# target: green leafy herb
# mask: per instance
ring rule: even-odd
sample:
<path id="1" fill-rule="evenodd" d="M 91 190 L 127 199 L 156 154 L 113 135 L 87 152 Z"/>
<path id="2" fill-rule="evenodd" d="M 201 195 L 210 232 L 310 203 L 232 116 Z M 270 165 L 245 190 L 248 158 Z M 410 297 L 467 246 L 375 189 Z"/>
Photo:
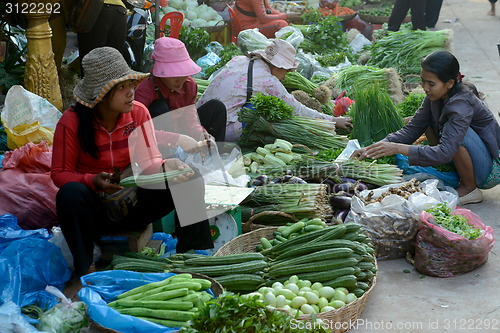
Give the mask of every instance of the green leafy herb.
<path id="1" fill-rule="evenodd" d="M 468 219 L 463 216 L 459 214 L 451 214 L 451 210 L 446 203 L 441 203 L 429 208 L 425 211 L 433 215 L 435 222 L 439 225 L 452 232 L 465 237 L 470 240 L 478 238 L 482 234 L 483 230 L 477 229 L 467 223 Z"/>
<path id="2" fill-rule="evenodd" d="M 396 107 L 399 113 L 403 118 L 406 117 L 413 116 L 415 113 L 420 107 L 425 97 L 425 94 L 411 93 L 410 93 L 401 104 L 400 102 Z"/>
<path id="3" fill-rule="evenodd" d="M 210 67 L 206 69 L 205 74 L 205 78 L 209 78 L 214 72 L 223 67 L 234 57 L 237 56 L 242 55 L 242 53 L 240 49 L 234 43 L 230 43 L 224 47 L 222 51 L 219 55 L 220 59 L 215 65 Z"/>
<path id="4" fill-rule="evenodd" d="M 282 100 L 278 97 L 274 96 L 270 96 L 258 93 L 251 98 L 250 102 L 254 105 L 255 109 L 255 114 L 261 115 L 266 119 L 270 121 L 274 121 L 286 119 L 293 117 L 293 109 L 289 106 Z"/>
<path id="5" fill-rule="evenodd" d="M 209 301 L 199 306 L 196 316 L 188 322 L 188 325 L 180 330 L 181 333 L 223 333 L 227 332 L 236 333 L 263 333 L 278 332 L 282 333 L 297 332 L 305 333 L 312 331 L 305 325 L 295 325 L 300 328 L 295 329 L 291 324 L 293 318 L 285 312 L 279 311 L 265 306 L 264 302 L 259 300 L 257 295 L 253 297 L 239 296 L 238 294 L 226 293 L 217 298 Z M 316 323 L 314 331 L 319 333 L 330 332 L 330 330 L 323 328 L 327 326 Z"/>
<path id="6" fill-rule="evenodd" d="M 188 52 L 191 58 L 195 61 L 207 53 L 206 48 L 210 42 L 210 34 L 203 28 L 185 27 L 181 27 L 179 38 L 185 45 Z"/>

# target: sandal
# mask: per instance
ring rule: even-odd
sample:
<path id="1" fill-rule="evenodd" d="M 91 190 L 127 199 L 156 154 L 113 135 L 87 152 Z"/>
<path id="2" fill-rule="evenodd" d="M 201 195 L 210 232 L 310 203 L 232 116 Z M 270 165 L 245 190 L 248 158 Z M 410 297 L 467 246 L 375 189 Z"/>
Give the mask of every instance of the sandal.
<path id="1" fill-rule="evenodd" d="M 458 205 L 461 206 L 472 203 L 478 203 L 482 201 L 483 199 L 483 195 L 480 189 L 476 187 L 476 189 L 463 196 L 459 198 L 459 202 Z"/>
<path id="2" fill-rule="evenodd" d="M 487 15 L 491 16 L 495 16 L 495 11 L 490 10 L 490 11 L 487 12 Z"/>

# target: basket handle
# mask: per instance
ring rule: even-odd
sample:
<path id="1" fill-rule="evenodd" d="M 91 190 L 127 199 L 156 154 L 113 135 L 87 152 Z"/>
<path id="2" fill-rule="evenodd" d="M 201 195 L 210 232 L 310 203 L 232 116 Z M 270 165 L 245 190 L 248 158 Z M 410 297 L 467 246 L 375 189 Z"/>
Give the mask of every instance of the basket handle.
<path id="1" fill-rule="evenodd" d="M 297 219 L 292 215 L 284 212 L 278 211 L 264 211 L 257 214 L 251 216 L 248 220 L 243 226 L 246 232 L 251 231 L 253 223 L 253 221 L 260 217 L 265 216 L 275 216 L 277 215 L 289 218 L 295 222 Z"/>

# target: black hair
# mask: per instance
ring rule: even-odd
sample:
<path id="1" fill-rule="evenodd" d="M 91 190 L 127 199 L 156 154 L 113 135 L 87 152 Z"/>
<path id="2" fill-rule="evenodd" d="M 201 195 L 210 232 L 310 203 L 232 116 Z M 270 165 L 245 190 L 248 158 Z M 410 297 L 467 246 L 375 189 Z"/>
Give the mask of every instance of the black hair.
<path id="1" fill-rule="evenodd" d="M 462 89 L 462 84 L 459 80 L 459 74 L 460 68 L 459 63 L 455 56 L 451 53 L 447 51 L 441 50 L 432 53 L 425 57 L 421 62 L 421 66 L 423 70 L 430 72 L 436 75 L 441 81 L 446 83 L 450 80 L 454 80 L 454 84 L 449 93 L 449 97 L 453 96 L 457 92 Z"/>
<path id="2" fill-rule="evenodd" d="M 78 126 L 78 130 L 77 134 L 78 136 L 79 142 L 83 151 L 84 152 L 96 159 L 98 158 L 98 150 L 95 138 L 94 124 L 95 118 L 95 114 L 93 109 L 84 105 L 80 103 L 76 103 L 74 109 L 77 115 L 79 121 Z"/>

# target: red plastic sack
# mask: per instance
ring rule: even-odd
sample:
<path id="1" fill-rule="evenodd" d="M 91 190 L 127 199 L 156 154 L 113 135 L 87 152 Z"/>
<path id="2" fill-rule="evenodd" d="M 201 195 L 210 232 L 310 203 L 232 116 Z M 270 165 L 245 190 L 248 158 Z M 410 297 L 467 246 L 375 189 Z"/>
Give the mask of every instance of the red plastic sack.
<path id="1" fill-rule="evenodd" d="M 26 230 L 32 230 L 46 227 L 49 231 L 53 226 L 58 226 L 57 220 L 55 203 L 55 199 L 58 189 L 54 184 L 50 176 L 52 154 L 51 147 L 48 147 L 45 140 L 38 144 L 29 143 L 22 147 L 5 153 L 2 163 L 4 168 L 0 170 L 0 215 L 7 213 L 14 215 L 17 219 L 20 227 Z"/>
<path id="2" fill-rule="evenodd" d="M 415 266 L 418 271 L 427 275 L 439 277 L 451 277 L 463 274 L 473 270 L 485 263 L 488 258 L 488 254 L 495 244 L 494 232 L 491 227 L 484 224 L 479 216 L 466 209 L 458 207 L 452 214 L 459 214 L 467 218 L 469 224 L 484 230 L 481 236 L 475 239 L 471 240 L 443 228 L 428 221 L 434 217 L 426 211 L 422 211 L 420 215 L 419 232 L 417 233 L 415 253 Z"/>

